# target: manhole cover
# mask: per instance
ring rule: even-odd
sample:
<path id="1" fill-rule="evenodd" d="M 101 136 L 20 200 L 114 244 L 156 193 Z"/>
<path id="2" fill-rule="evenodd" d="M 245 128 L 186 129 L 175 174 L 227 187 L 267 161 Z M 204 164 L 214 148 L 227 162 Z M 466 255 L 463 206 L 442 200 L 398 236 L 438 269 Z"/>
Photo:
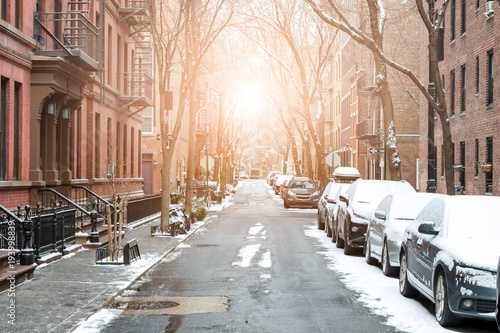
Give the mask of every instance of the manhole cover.
<path id="1" fill-rule="evenodd" d="M 168 301 L 145 301 L 143 302 L 131 302 L 127 303 L 126 307 L 123 307 L 123 303 L 120 302 L 116 304 L 116 308 L 122 308 L 130 310 L 151 310 L 158 309 L 171 308 L 179 306 L 179 303 Z"/>

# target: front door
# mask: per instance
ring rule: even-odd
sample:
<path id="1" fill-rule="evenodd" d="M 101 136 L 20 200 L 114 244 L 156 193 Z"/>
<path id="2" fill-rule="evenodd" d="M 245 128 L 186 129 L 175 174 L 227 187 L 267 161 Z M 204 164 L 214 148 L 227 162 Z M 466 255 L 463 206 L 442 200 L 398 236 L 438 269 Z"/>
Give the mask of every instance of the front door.
<path id="1" fill-rule="evenodd" d="M 142 170 L 144 182 L 143 188 L 144 194 L 153 194 L 153 161 L 151 160 L 143 160 L 142 163 Z"/>

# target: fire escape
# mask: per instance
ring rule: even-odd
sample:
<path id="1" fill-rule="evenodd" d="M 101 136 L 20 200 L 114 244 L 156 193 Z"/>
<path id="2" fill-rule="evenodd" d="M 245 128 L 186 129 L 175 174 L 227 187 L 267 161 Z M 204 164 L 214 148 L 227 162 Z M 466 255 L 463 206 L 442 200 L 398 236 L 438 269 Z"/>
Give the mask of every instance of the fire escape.
<path id="1" fill-rule="evenodd" d="M 125 2 L 124 7 L 119 7 L 118 12 L 120 18 L 118 22 L 126 23 L 132 32 L 130 36 L 133 40 L 135 45 L 133 64 L 133 72 L 128 72 L 118 73 L 118 80 L 122 80 L 124 87 L 121 94 L 118 98 L 120 104 L 119 110 L 134 108 L 134 112 L 130 116 L 139 112 L 148 107 L 153 106 L 153 63 L 150 27 L 151 29 L 151 11 L 147 0 L 130 0 Z"/>
<path id="2" fill-rule="evenodd" d="M 34 16 L 35 20 L 35 37 L 38 43 L 38 47 L 35 53 L 36 55 L 52 57 L 60 57 L 65 59 L 69 62 L 82 69 L 91 72 L 95 72 L 100 70 L 100 66 L 98 49 L 99 35 L 99 29 L 90 21 L 89 17 L 91 1 L 68 1 L 66 11 L 62 12 L 36 12 Z"/>

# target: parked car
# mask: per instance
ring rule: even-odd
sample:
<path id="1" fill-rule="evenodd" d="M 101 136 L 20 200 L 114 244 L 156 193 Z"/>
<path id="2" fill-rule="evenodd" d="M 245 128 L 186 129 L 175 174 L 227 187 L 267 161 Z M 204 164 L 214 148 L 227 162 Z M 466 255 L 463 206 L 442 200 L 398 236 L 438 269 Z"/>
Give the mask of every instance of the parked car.
<path id="1" fill-rule="evenodd" d="M 400 292 L 403 296 L 410 297 L 416 296 L 419 292 L 435 304 L 434 310 L 437 321 L 444 327 L 459 325 L 462 318 L 474 318 L 494 321 L 497 295 L 496 284 L 498 261 L 500 254 L 500 224 L 498 220 L 500 213 L 500 197 L 476 196 L 462 195 L 458 196 L 441 196 L 429 202 L 413 222 L 409 224 L 405 231 L 401 249 L 399 287 Z"/>
<path id="2" fill-rule="evenodd" d="M 281 185 L 280 186 L 279 194 L 282 199 L 284 198 L 284 192 L 290 179 L 285 179 Z"/>
<path id="3" fill-rule="evenodd" d="M 344 254 L 354 254 L 355 248 L 363 248 L 365 243 L 365 236 L 369 220 L 378 205 L 385 196 L 393 192 L 405 192 L 416 193 L 415 189 L 406 181 L 372 180 L 368 180 L 358 179 L 351 185 L 346 194 L 340 195 L 339 200 L 346 202 L 346 206 L 339 210 L 337 231 L 336 236 L 336 246 L 339 248 L 344 248 Z"/>
<path id="4" fill-rule="evenodd" d="M 279 193 L 281 184 L 286 180 L 287 180 L 293 177 L 292 175 L 279 175 L 274 182 L 273 189 L 276 195 L 280 194 Z"/>
<path id="5" fill-rule="evenodd" d="M 328 204 L 326 198 L 330 191 L 332 184 L 345 183 L 349 184 L 353 182 L 360 177 L 360 173 L 356 168 L 348 167 L 337 167 L 334 171 L 332 175 L 333 181 L 328 184 L 322 194 L 319 200 L 318 207 L 317 225 L 320 230 L 325 230 L 330 237 L 332 229 L 327 229 L 326 221 L 327 211 L 327 206 Z M 330 197 L 333 198 L 339 188 L 337 184 Z M 335 201 L 339 199 L 337 198 Z"/>
<path id="6" fill-rule="evenodd" d="M 329 192 L 330 192 L 331 185 L 335 183 L 331 181 L 331 182 L 328 183 L 318 201 L 317 225 L 317 226 L 319 230 L 321 230 L 325 229 L 325 225 L 326 209 L 327 204 L 326 197 Z"/>
<path id="7" fill-rule="evenodd" d="M 378 206 L 369 222 L 366 236 L 365 251 L 365 259 L 368 264 L 374 264 L 381 261 L 383 274 L 387 276 L 393 276 L 397 274 L 399 270 L 399 257 L 402 239 L 405 228 L 415 219 L 425 205 L 431 200 L 439 196 L 438 194 L 424 193 L 400 193 L 398 192 L 387 195 Z"/>
<path id="8" fill-rule="evenodd" d="M 276 178 L 278 175 L 282 175 L 282 172 L 278 171 L 270 171 L 267 176 L 267 183 L 272 187 Z"/>
<path id="9" fill-rule="evenodd" d="M 340 205 L 344 203 L 338 200 L 341 194 L 345 194 L 351 185 L 352 184 L 346 183 L 336 183 L 330 190 L 330 192 L 326 198 L 327 203 L 326 207 L 325 228 L 326 234 L 328 237 L 332 237 L 332 242 L 334 242 L 335 232 L 334 228 L 337 224 L 337 218 Z"/>
<path id="10" fill-rule="evenodd" d="M 361 178 L 361 176 L 359 172 L 356 168 L 350 167 L 337 167 L 334 171 L 332 175 L 335 182 L 340 183 L 352 183 L 356 180 L 360 178 Z"/>
<path id="11" fill-rule="evenodd" d="M 294 177 L 289 180 L 287 187 L 284 190 L 284 207 L 288 208 L 292 206 L 309 206 L 313 208 L 317 208 L 320 195 L 319 190 L 314 180 L 307 177 Z"/>

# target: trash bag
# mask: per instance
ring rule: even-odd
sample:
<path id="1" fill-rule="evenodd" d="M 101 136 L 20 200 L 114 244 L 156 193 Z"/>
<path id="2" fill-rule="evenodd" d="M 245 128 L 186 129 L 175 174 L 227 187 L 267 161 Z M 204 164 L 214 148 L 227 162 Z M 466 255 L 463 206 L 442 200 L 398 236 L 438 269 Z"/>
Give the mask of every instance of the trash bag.
<path id="1" fill-rule="evenodd" d="M 179 207 L 171 207 L 169 213 L 169 225 L 171 230 L 171 234 L 174 236 L 178 233 L 182 234 L 186 234 L 190 229 L 190 223 L 189 216 L 183 208 Z"/>

